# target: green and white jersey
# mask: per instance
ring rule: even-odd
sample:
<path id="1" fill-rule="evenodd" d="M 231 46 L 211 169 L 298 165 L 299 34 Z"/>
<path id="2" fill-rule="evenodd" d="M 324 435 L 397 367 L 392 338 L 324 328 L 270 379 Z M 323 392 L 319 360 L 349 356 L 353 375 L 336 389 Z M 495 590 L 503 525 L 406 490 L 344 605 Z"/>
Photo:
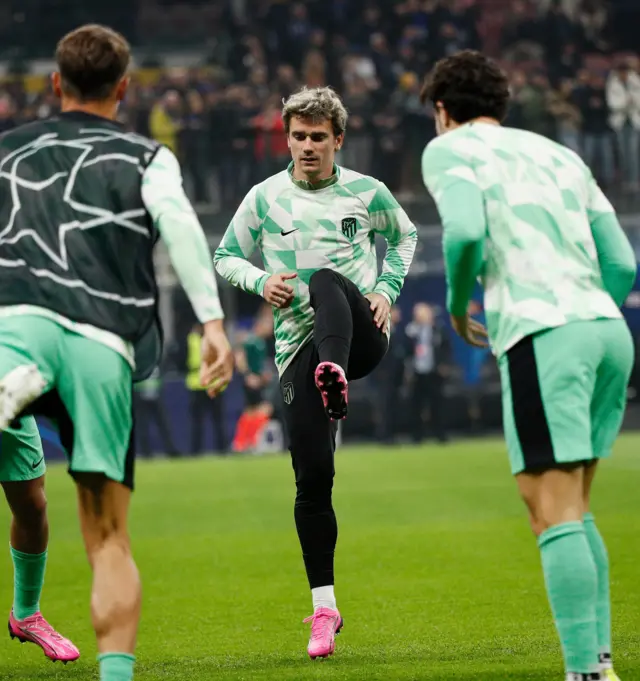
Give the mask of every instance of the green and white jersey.
<path id="1" fill-rule="evenodd" d="M 385 185 L 374 178 L 337 166 L 333 177 L 316 185 L 293 180 L 290 168 L 253 187 L 240 205 L 215 254 L 215 265 L 219 275 L 246 291 L 260 295 L 270 274 L 296 272 L 298 277 L 288 282 L 296 289 L 292 306 L 283 310 L 274 309 L 277 367 L 281 375 L 297 352 L 311 338 L 315 314 L 310 306 L 309 281 L 313 273 L 322 268 L 334 269 L 355 283 L 363 294 L 374 292 L 382 294 L 393 304 L 399 294 L 414 254 L 417 236 L 415 227 Z M 378 272 L 375 244 L 375 234 L 381 234 L 388 242 L 382 273 Z M 257 246 L 266 269 L 259 269 L 247 261 Z"/>
<path id="2" fill-rule="evenodd" d="M 499 357 L 524 337 L 541 330 L 580 320 L 622 317 L 619 308 L 604 284 L 599 255 L 600 248 L 594 237 L 594 224 L 602 217 L 611 230 L 620 230 L 613 208 L 595 182 L 589 169 L 576 154 L 564 147 L 537 134 L 486 123 L 470 123 L 436 138 L 426 148 L 423 157 L 423 178 L 438 207 L 443 224 L 443 243 L 447 273 L 449 311 L 454 315 L 465 315 L 477 276 L 483 283 L 488 330 L 494 351 Z M 628 260 L 629 247 L 623 234 L 618 245 L 624 261 Z"/>

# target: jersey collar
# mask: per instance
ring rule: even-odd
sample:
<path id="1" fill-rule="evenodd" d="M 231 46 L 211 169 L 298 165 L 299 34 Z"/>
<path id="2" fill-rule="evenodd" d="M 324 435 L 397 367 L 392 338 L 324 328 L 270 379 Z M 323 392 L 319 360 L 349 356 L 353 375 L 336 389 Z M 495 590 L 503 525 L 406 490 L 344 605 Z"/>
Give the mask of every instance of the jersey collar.
<path id="1" fill-rule="evenodd" d="M 339 178 L 339 168 L 334 162 L 333 167 L 333 173 L 330 177 L 316 183 L 312 183 L 305 180 L 298 180 L 293 177 L 294 162 L 291 161 L 287 169 L 292 183 L 303 190 L 312 191 L 316 191 L 330 186 L 336 183 Z"/>

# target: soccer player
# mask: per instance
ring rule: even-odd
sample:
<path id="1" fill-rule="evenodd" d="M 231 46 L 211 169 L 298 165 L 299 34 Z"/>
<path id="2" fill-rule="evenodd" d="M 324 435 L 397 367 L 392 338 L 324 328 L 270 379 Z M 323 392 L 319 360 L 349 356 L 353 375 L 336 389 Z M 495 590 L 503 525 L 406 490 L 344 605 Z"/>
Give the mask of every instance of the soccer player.
<path id="1" fill-rule="evenodd" d="M 14 598 L 8 625 L 10 636 L 24 642 L 30 642 L 41 647 L 48 659 L 65 663 L 77 660 L 81 654 L 73 643 L 56 632 L 40 613 L 40 598 L 43 587 L 46 567 L 49 532 L 45 491 L 45 464 L 42 443 L 34 417 L 24 417 L 17 422 L 15 427 L 6 429 L 0 436 L 0 481 L 12 514 L 10 548 L 14 571 Z"/>
<path id="2" fill-rule="evenodd" d="M 633 358 L 632 338 L 619 309 L 632 287 L 636 273 L 635 257 L 613 209 L 583 162 L 574 152 L 535 133 L 501 127 L 509 103 L 509 83 L 495 63 L 476 52 L 466 51 L 440 61 L 428 76 L 421 97 L 433 105 L 438 137 L 427 146 L 423 158 L 423 180 L 436 201 L 442 222 L 449 310 L 455 331 L 472 346 L 484 344 L 485 329 L 466 313 L 477 276 L 482 279 L 489 337 L 501 371 L 504 431 L 512 469 L 538 542 L 549 601 L 561 642 L 568 681 L 618 680 L 612 668 L 609 564 L 606 548 L 590 509 L 591 488 L 599 461 L 610 455 L 622 421 Z"/>
<path id="3" fill-rule="evenodd" d="M 314 606 L 308 652 L 312 658 L 327 656 L 334 652 L 335 634 L 343 627 L 334 592 L 334 555 L 338 529 L 332 503 L 336 422 L 347 415 L 348 381 L 367 376 L 380 361 L 388 348 L 389 309 L 399 294 L 414 253 L 417 235 L 412 223 L 386 187 L 378 180 L 335 165 L 334 156 L 344 143 L 347 113 L 338 95 L 329 88 L 303 89 L 290 97 L 283 106 L 282 117 L 293 160 L 289 167 L 252 188 L 242 202 L 214 255 L 217 273 L 245 291 L 263 296 L 274 308 L 276 359 L 285 405 L 284 411 L 297 490 L 294 516 Z M 375 246 L 376 233 L 386 238 L 388 248 L 381 274 L 378 270 Z M 257 245 L 266 269 L 260 269 L 247 261 Z"/>
<path id="4" fill-rule="evenodd" d="M 119 103 L 127 93 L 130 50 L 124 37 L 107 28 L 89 24 L 70 33 L 59 42 L 56 53 L 58 70 L 53 76 L 53 89 L 61 99 L 61 114 L 15 129 L 0 138 L 0 430 L 4 430 L 18 415 L 40 413 L 56 421 L 78 491 L 80 523 L 93 576 L 91 611 L 98 644 L 101 681 L 131 681 L 141 599 L 139 576 L 131 553 L 126 521 L 134 477 L 134 444 L 132 420 L 132 382 L 150 376 L 161 353 L 161 332 L 157 312 L 157 291 L 152 254 L 157 237 L 164 239 L 177 274 L 204 328 L 201 379 L 212 395 L 223 389 L 231 378 L 233 362 L 206 240 L 192 207 L 183 192 L 179 166 L 173 153 L 151 140 L 125 131 L 115 120 Z"/>

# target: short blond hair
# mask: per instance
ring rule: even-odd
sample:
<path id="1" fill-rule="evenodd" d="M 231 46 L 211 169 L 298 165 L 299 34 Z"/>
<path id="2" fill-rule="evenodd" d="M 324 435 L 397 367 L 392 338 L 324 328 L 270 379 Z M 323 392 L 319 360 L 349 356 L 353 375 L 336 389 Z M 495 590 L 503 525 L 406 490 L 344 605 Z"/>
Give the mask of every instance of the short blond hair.
<path id="1" fill-rule="evenodd" d="M 348 113 L 338 94 L 331 87 L 308 88 L 306 86 L 290 96 L 283 104 L 282 117 L 286 133 L 289 133 L 291 117 L 309 118 L 316 123 L 326 120 L 331 121 L 333 131 L 335 136 L 345 133 L 348 117 Z"/>

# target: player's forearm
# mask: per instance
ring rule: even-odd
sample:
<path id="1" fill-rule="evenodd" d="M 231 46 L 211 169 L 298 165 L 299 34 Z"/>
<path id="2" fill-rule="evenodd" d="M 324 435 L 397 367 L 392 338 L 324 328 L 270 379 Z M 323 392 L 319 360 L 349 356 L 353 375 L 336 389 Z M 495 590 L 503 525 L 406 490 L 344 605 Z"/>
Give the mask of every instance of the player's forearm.
<path id="1" fill-rule="evenodd" d="M 482 267 L 484 246 L 484 237 L 472 237 L 468 234 L 458 233 L 450 228 L 444 232 L 443 243 L 447 288 L 447 308 L 452 316 L 461 316 L 465 315 L 474 290 L 477 277 Z"/>
<path id="2" fill-rule="evenodd" d="M 622 305 L 632 289 L 636 279 L 637 265 L 634 252 L 627 238 L 614 213 L 605 213 L 591 219 L 591 228 L 597 251 L 604 286 L 618 306 Z"/>
<path id="3" fill-rule="evenodd" d="M 414 256 L 417 242 L 417 232 L 413 226 L 409 231 L 403 234 L 397 243 L 388 245 L 387 252 L 383 264 L 382 271 L 377 281 L 374 292 L 384 295 L 392 305 L 399 295 Z"/>
<path id="4" fill-rule="evenodd" d="M 228 281 L 233 285 L 247 292 L 258 295 L 262 295 L 265 283 L 269 276 L 267 272 L 253 265 L 243 257 L 233 253 L 226 249 L 223 244 L 216 251 L 214 257 L 215 268 L 219 275 Z"/>

